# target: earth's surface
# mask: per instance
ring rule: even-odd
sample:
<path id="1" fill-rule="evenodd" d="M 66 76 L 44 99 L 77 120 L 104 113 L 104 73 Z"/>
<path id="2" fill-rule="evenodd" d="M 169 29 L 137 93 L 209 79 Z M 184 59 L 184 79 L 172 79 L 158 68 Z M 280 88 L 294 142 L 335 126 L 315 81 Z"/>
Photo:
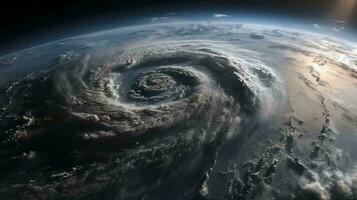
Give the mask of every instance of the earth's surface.
<path id="1" fill-rule="evenodd" d="M 83 200 L 106 199 L 228 199 L 322 199 L 357 199 L 357 49 L 355 43 L 322 35 L 289 29 L 250 24 L 220 23 L 168 23 L 129 27 L 83 35 L 45 44 L 0 57 L 0 199 L 79 199 Z"/>

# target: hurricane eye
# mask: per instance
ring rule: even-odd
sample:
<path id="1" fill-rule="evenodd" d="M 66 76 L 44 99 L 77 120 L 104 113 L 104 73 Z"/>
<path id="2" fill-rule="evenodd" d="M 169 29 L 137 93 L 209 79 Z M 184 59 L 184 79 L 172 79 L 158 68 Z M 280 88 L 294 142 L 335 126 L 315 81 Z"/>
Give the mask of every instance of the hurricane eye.
<path id="1" fill-rule="evenodd" d="M 133 89 L 128 92 L 138 92 L 142 94 L 144 96 L 150 97 L 158 95 L 171 89 L 176 86 L 176 81 L 172 79 L 173 78 L 165 74 L 160 73 L 154 74 L 156 73 L 150 73 L 152 74 L 145 75 L 135 82 L 132 86 Z"/>
<path id="2" fill-rule="evenodd" d="M 156 69 L 148 71 L 142 72 L 126 77 L 124 77 L 128 75 L 123 73 L 124 79 L 118 80 L 120 87 L 118 87 L 119 99 L 122 101 L 126 101 L 139 104 L 152 104 L 161 103 L 178 100 L 190 96 L 195 89 L 197 89 L 199 82 L 198 78 L 191 72 L 184 68 L 172 68 L 168 67 L 166 68 Z"/>

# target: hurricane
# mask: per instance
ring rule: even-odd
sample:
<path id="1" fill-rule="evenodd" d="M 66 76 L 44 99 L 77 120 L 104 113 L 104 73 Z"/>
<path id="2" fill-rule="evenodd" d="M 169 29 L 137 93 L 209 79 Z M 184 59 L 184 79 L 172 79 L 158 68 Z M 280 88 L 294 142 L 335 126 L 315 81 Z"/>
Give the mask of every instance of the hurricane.
<path id="1" fill-rule="evenodd" d="M 343 107 L 341 102 L 336 100 L 332 92 L 326 95 L 323 91 L 329 83 L 322 74 L 326 65 L 342 65 L 338 69 L 349 77 L 356 76 L 356 71 L 345 63 L 357 58 L 356 52 L 341 60 L 339 55 L 348 51 L 337 42 L 326 38 L 322 41 L 310 34 L 289 30 L 231 23 L 181 23 L 175 24 L 147 25 L 116 29 L 64 39 L 28 49 L 1 57 L 0 68 L 8 73 L 1 82 L 0 141 L 1 172 L 0 191 L 6 198 L 15 195 L 22 199 L 231 199 L 286 198 L 301 199 L 312 197 L 319 199 L 331 199 L 338 191 L 348 199 L 353 197 L 354 181 L 346 179 L 343 171 L 354 172 L 353 158 L 347 159 L 336 144 L 330 144 L 338 135 L 338 119 L 333 119 L 330 105 Z M 320 114 L 311 121 L 309 115 L 301 111 L 309 108 Z M 290 176 L 284 188 L 284 174 Z M 22 66 L 28 69 L 17 73 Z M 310 65 L 298 64 L 311 61 Z M 292 192 L 290 188 L 297 188 L 297 192 Z M 336 185 L 328 185 L 335 180 Z"/>

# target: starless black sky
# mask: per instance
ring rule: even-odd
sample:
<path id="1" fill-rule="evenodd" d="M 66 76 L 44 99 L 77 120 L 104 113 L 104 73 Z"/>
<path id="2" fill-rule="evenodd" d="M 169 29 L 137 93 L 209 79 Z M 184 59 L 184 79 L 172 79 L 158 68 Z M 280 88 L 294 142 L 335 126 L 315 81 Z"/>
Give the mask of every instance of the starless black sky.
<path id="1" fill-rule="evenodd" d="M 159 10 L 165 12 L 165 10 L 172 12 L 176 10 L 195 9 L 213 9 L 222 10 L 226 8 L 234 9 L 234 8 L 274 14 L 275 13 L 288 15 L 294 17 L 298 17 L 315 19 L 327 17 L 329 13 L 337 3 L 339 1 L 346 1 L 344 0 L 195 0 L 132 0 L 91 0 L 37 1 L 27 1 L 25 2 L 15 0 L 9 1 L 1 2 L 0 17 L 0 46 L 18 40 L 25 40 L 36 33 L 40 36 L 43 31 L 54 28 L 60 25 L 67 24 L 98 16 L 113 14 L 119 16 L 123 19 L 131 13 L 143 11 L 147 12 Z M 354 6 L 350 22 L 352 28 L 357 28 L 357 8 Z"/>

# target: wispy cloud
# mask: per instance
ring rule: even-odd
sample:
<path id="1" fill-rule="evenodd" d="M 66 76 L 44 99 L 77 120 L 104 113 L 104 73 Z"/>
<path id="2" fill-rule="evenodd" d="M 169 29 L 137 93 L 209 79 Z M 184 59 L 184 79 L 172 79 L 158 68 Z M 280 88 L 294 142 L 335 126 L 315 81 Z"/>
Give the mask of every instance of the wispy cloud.
<path id="1" fill-rule="evenodd" d="M 152 17 L 150 18 L 144 18 L 145 20 L 149 20 L 151 22 L 157 22 L 170 21 L 176 19 L 176 17 Z"/>
<path id="2" fill-rule="evenodd" d="M 317 24 L 313 24 L 313 27 L 316 29 L 322 29 L 322 27 L 321 26 Z"/>
<path id="3" fill-rule="evenodd" d="M 216 18 L 229 17 L 229 15 L 217 13 L 216 13 L 212 16 Z"/>

